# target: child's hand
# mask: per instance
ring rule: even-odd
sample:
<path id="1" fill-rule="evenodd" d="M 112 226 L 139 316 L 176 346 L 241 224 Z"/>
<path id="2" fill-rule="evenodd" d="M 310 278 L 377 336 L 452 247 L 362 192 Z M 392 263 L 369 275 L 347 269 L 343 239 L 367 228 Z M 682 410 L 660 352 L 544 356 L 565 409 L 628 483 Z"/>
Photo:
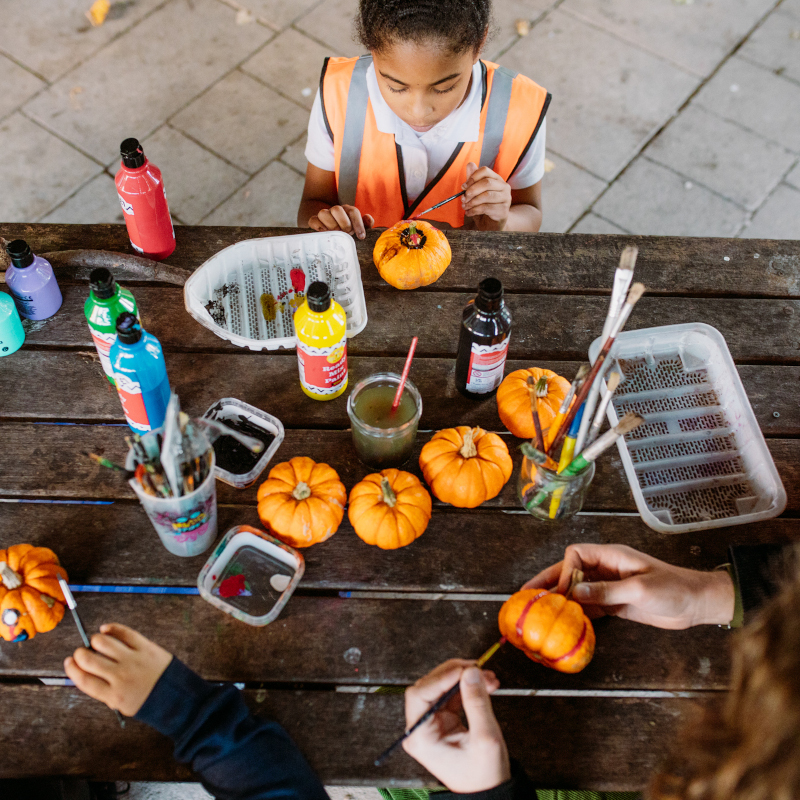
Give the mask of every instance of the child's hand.
<path id="1" fill-rule="evenodd" d="M 365 230 L 374 226 L 374 218 L 368 214 L 362 215 L 359 209 L 350 205 L 336 205 L 330 208 L 321 210 L 309 219 L 308 226 L 314 230 L 320 232 L 328 230 L 340 230 L 351 234 L 354 233 L 360 239 L 365 239 Z"/>
<path id="2" fill-rule="evenodd" d="M 412 726 L 444 692 L 460 679 L 460 696 L 456 695 L 450 702 L 403 742 L 404 749 L 454 793 L 468 793 L 484 791 L 500 785 L 510 778 L 510 763 L 505 743 L 493 711 L 489 694 L 498 688 L 499 684 L 493 672 L 479 670 L 474 662 L 453 659 L 439 666 L 405 691 L 406 727 Z M 469 729 L 462 724 L 460 712 L 463 705 Z"/>
<path id="3" fill-rule="evenodd" d="M 462 198 L 462 205 L 466 217 L 473 219 L 476 228 L 480 230 L 503 230 L 508 219 L 512 200 L 511 187 L 497 174 L 487 167 L 478 168 L 474 162 L 468 162 L 467 167 L 467 181 L 460 187 L 467 192 Z"/>
<path id="4" fill-rule="evenodd" d="M 92 650 L 78 647 L 73 656 L 65 659 L 64 668 L 67 675 L 81 691 L 128 716 L 135 716 L 172 660 L 172 655 L 134 630 L 121 624 L 112 623 L 102 625 L 99 633 L 91 637 Z"/>

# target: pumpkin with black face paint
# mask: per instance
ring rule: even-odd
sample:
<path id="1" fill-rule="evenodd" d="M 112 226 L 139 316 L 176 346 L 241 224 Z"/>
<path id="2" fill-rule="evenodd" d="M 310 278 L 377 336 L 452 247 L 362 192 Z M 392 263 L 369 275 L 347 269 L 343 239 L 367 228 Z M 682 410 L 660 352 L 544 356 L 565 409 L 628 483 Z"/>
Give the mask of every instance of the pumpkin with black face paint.
<path id="1" fill-rule="evenodd" d="M 431 284 L 439 278 L 451 262 L 451 248 L 445 235 L 429 223 L 421 221 L 402 221 L 382 233 L 376 242 L 373 253 L 373 261 L 381 276 L 385 281 L 397 289 L 408 290 Z"/>
<path id="2" fill-rule="evenodd" d="M 48 548 L 24 544 L 19 544 L 0 551 L 0 636 L 7 641 L 19 642 L 34 638 L 37 633 L 43 633 L 54 629 L 64 616 L 65 601 L 58 582 L 60 577 L 67 581 L 67 573 L 60 565 L 56 554 Z"/>

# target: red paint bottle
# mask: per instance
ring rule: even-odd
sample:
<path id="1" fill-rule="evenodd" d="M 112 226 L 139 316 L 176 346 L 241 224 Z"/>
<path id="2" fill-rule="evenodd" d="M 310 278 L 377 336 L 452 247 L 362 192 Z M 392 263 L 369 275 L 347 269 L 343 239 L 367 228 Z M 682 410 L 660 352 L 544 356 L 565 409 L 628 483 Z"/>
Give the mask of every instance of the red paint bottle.
<path id="1" fill-rule="evenodd" d="M 175 250 L 175 235 L 168 207 L 161 171 L 144 156 L 143 149 L 136 138 L 128 138 L 121 143 L 122 167 L 114 178 L 132 246 L 145 257 L 159 261 L 167 257 Z"/>

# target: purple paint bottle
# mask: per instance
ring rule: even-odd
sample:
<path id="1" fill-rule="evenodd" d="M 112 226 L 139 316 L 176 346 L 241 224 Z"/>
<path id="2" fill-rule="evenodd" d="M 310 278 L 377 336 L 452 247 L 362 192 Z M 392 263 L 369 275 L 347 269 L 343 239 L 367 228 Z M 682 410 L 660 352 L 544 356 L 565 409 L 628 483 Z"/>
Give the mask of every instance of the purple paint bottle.
<path id="1" fill-rule="evenodd" d="M 52 316 L 61 308 L 62 296 L 52 266 L 46 259 L 34 255 L 26 241 L 17 239 L 6 244 L 6 250 L 13 264 L 6 270 L 6 282 L 13 297 L 20 316 L 32 320 L 43 320 Z"/>

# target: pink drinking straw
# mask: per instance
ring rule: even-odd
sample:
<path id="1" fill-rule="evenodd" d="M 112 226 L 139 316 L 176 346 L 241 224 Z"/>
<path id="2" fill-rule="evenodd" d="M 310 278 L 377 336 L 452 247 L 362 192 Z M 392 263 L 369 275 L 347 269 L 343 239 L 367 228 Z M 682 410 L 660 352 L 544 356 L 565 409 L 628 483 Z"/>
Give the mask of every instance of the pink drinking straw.
<path id="1" fill-rule="evenodd" d="M 405 384 L 407 380 L 418 339 L 419 338 L 415 336 L 412 340 L 402 373 L 400 382 L 391 407 L 391 413 L 394 413 L 398 409 Z"/>

